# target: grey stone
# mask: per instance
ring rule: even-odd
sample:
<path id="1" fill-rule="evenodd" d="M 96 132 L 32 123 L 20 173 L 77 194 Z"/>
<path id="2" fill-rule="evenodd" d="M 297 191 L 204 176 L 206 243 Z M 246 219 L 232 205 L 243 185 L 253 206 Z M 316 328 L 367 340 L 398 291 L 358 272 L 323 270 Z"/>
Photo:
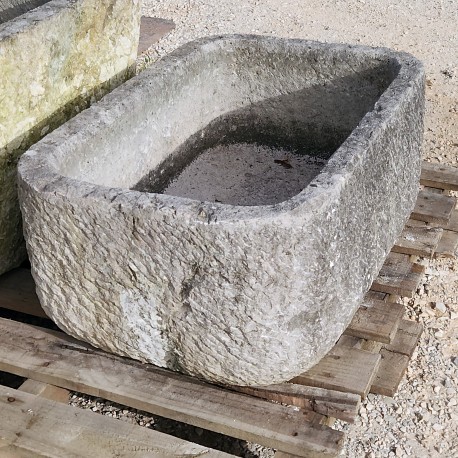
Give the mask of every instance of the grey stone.
<path id="1" fill-rule="evenodd" d="M 45 135 L 112 89 L 133 75 L 138 42 L 140 15 L 140 0 L 55 0 L 46 2 L 42 0 L 1 0 L 0 5 L 0 250 L 0 274 L 20 264 L 26 257 L 16 190 L 17 162 L 20 155 Z"/>
<path id="2" fill-rule="evenodd" d="M 51 0 L 0 0 L 0 24 L 7 21 L 11 20 L 21 15 L 50 1 Z"/>
<path id="3" fill-rule="evenodd" d="M 424 77 L 422 65 L 412 56 L 383 49 L 253 36 L 222 36 L 189 43 L 123 85 L 33 146 L 21 159 L 19 166 L 19 187 L 26 239 L 38 292 L 43 308 L 66 332 L 106 350 L 218 382 L 247 385 L 283 382 L 310 368 L 330 350 L 349 323 L 414 206 L 418 189 L 424 105 Z M 235 143 L 279 149 L 325 161 L 321 170 L 304 188 L 284 201 L 269 205 L 240 205 L 161 194 L 202 151 Z"/>

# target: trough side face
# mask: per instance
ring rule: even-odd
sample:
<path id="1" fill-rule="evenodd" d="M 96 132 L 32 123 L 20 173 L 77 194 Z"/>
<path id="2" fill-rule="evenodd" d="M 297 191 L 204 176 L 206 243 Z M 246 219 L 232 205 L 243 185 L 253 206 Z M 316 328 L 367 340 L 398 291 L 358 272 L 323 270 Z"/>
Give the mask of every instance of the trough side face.
<path id="1" fill-rule="evenodd" d="M 7 0 L 5 9 L 0 12 L 0 18 L 12 20 L 0 24 L 0 236 L 0 274 L 19 265 L 26 257 L 16 186 L 17 164 L 20 155 L 41 138 L 133 75 L 139 32 L 140 0 L 83 0 L 23 1 Z M 22 15 L 25 10 L 37 8 Z"/>
<path id="2" fill-rule="evenodd" d="M 410 56 L 379 50 L 256 37 L 224 37 L 193 43 L 180 50 L 148 72 L 128 82 L 34 146 L 22 157 L 19 167 L 19 187 L 26 239 L 39 298 L 46 312 L 68 333 L 104 349 L 221 383 L 241 385 L 264 385 L 286 381 L 311 367 L 328 352 L 345 329 L 413 208 L 418 188 L 424 95 L 422 66 Z M 149 142 L 144 152 L 146 158 L 157 146 L 159 155 L 169 143 L 185 129 L 183 140 L 220 114 L 217 108 L 235 110 L 243 103 L 228 98 L 227 87 L 237 87 L 237 94 L 248 94 L 250 104 L 259 100 L 261 75 L 248 81 L 249 88 L 240 84 L 248 73 L 232 66 L 239 45 L 245 60 L 252 61 L 262 48 L 312 49 L 357 62 L 369 53 L 396 62 L 397 76 L 328 162 L 324 169 L 304 191 L 279 205 L 242 207 L 129 190 L 138 174 L 133 157 L 119 165 L 118 158 Z M 201 81 L 214 81 L 215 86 L 197 93 L 199 98 L 208 94 L 217 100 L 207 109 L 208 101 L 173 99 L 174 111 L 161 111 L 160 98 L 168 104 L 177 93 L 190 95 Z M 226 50 L 222 75 L 210 66 L 199 70 L 202 59 L 215 64 L 218 48 Z M 175 125 L 188 108 L 202 117 L 194 126 Z M 112 183 L 95 170 L 118 170 L 123 170 Z M 195 82 L 190 85 L 179 82 L 185 74 Z M 289 83 L 291 92 L 297 90 L 298 80 Z M 207 57 L 208 45 L 213 51 Z"/>

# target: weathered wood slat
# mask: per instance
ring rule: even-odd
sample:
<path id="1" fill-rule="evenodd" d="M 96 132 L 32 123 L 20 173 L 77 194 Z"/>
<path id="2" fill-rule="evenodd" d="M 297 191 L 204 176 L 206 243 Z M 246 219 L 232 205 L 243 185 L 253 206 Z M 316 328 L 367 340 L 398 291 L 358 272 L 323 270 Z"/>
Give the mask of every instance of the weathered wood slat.
<path id="1" fill-rule="evenodd" d="M 49 400 L 63 403 L 67 404 L 70 396 L 70 392 L 66 389 L 40 382 L 31 379 L 27 379 L 18 389 L 18 390 L 44 398 Z"/>
<path id="2" fill-rule="evenodd" d="M 335 456 L 342 447 L 343 434 L 322 425 L 313 425 L 303 420 L 303 414 L 288 407 L 225 390 L 206 384 L 195 379 L 99 351 L 64 334 L 39 328 L 9 320 L 0 319 L 0 369 L 9 372 L 54 385 L 100 397 L 125 405 L 179 421 L 302 456 Z"/>
<path id="3" fill-rule="evenodd" d="M 138 50 L 138 56 L 146 51 L 155 43 L 172 31 L 175 27 L 174 22 L 170 20 L 153 17 L 148 17 L 142 16 L 140 26 L 140 34 Z"/>
<path id="4" fill-rule="evenodd" d="M 353 422 L 358 412 L 361 396 L 350 393 L 345 393 L 338 391 L 289 383 L 280 384 L 262 387 L 231 387 L 231 389 L 253 396 L 295 406 L 306 409 L 312 410 L 323 415 L 334 417 L 349 422 Z"/>
<path id="5" fill-rule="evenodd" d="M 434 256 L 436 258 L 442 257 L 451 258 L 455 258 L 458 247 L 458 232 L 451 231 L 447 230 L 443 230 L 443 234 L 435 251 Z"/>
<path id="6" fill-rule="evenodd" d="M 458 211 L 456 208 L 452 213 L 450 220 L 447 226 L 444 227 L 444 229 L 455 232 L 458 232 Z"/>
<path id="7" fill-rule="evenodd" d="M 423 162 L 422 167 L 420 181 L 422 185 L 435 188 L 458 191 L 458 168 L 457 168 L 442 164 L 434 164 L 427 162 Z"/>
<path id="8" fill-rule="evenodd" d="M 361 349 L 362 341 L 363 343 L 364 339 L 345 334 L 342 334 L 337 343 L 336 342 L 336 346 L 342 346 L 346 347 L 351 348 Z"/>
<path id="9" fill-rule="evenodd" d="M 361 343 L 360 348 L 362 350 L 368 351 L 369 352 L 378 354 L 380 351 L 383 345 L 383 343 L 378 341 L 371 340 L 367 340 L 363 339 Z"/>
<path id="10" fill-rule="evenodd" d="M 6 387 L 0 386 L 0 403 L 2 415 L 0 417 L 0 455 L 4 457 L 87 457 L 108 458 L 113 456 L 130 458 L 151 456 L 160 457 L 181 457 L 185 456 L 196 457 L 204 455 L 211 457 L 229 457 L 230 455 L 195 444 L 146 428 L 124 422 L 85 410 L 76 408 Z"/>
<path id="11" fill-rule="evenodd" d="M 340 338 L 336 345 L 341 346 L 358 349 L 373 353 L 379 353 L 384 344 L 380 342 L 372 340 L 368 340 L 348 335 L 343 334 Z"/>
<path id="12" fill-rule="evenodd" d="M 406 370 L 410 359 L 417 345 L 423 329 L 422 324 L 409 320 L 402 320 L 392 343 L 384 345 L 384 347 L 380 352 L 382 359 L 377 375 L 371 388 L 372 393 L 388 396 L 394 396 Z"/>
<path id="13" fill-rule="evenodd" d="M 409 255 L 395 253 L 390 253 L 386 259 L 378 276 L 371 286 L 372 290 L 403 296 L 411 297 L 418 287 L 424 272 L 424 266 L 410 263 Z"/>
<path id="14" fill-rule="evenodd" d="M 411 357 L 418 343 L 420 337 L 423 330 L 423 326 L 419 323 L 409 320 L 402 320 L 399 325 L 398 330 L 391 344 L 385 345 L 385 349 L 389 351 L 398 353 Z"/>
<path id="15" fill-rule="evenodd" d="M 403 316 L 405 308 L 402 304 L 390 303 L 374 299 L 362 303 L 353 318 L 350 324 L 345 331 L 345 334 L 365 339 L 386 343 L 391 343 L 398 328 L 399 323 Z"/>
<path id="16" fill-rule="evenodd" d="M 294 383 L 357 394 L 363 398 L 367 395 L 378 368 L 380 361 L 380 355 L 357 349 L 338 345 L 336 345 L 320 362 L 306 372 L 292 379 L 291 382 Z"/>
<path id="17" fill-rule="evenodd" d="M 427 222 L 417 220 L 409 218 L 407 222 L 406 223 L 406 227 L 430 227 Z"/>
<path id="18" fill-rule="evenodd" d="M 386 300 L 388 294 L 386 293 L 370 290 L 371 291 L 367 292 L 363 299 L 363 301 L 371 300 L 375 299 L 380 300 Z"/>
<path id="19" fill-rule="evenodd" d="M 379 394 L 392 397 L 396 392 L 409 363 L 409 357 L 398 353 L 391 352 L 383 348 L 380 353 L 382 357 L 381 363 L 373 384 L 372 385 L 370 391 L 375 394 Z"/>
<path id="20" fill-rule="evenodd" d="M 417 201 L 414 209 L 411 215 L 411 219 L 432 223 L 441 227 L 445 226 L 449 223 L 451 216 L 456 204 L 456 198 L 440 194 L 434 193 L 427 190 L 421 190 L 418 195 Z"/>
<path id="21" fill-rule="evenodd" d="M 35 291 L 35 285 L 30 270 L 22 268 L 17 268 L 0 276 L 0 307 L 35 316 L 41 318 L 48 318 L 41 306 Z"/>
<path id="22" fill-rule="evenodd" d="M 279 451 L 278 451 L 276 452 L 275 453 L 274 458 L 296 458 L 296 455 L 293 455 Z"/>
<path id="23" fill-rule="evenodd" d="M 391 250 L 394 252 L 425 257 L 431 257 L 434 253 L 442 236 L 443 230 L 442 228 L 428 227 L 412 227 L 406 226 L 401 235 Z"/>
<path id="24" fill-rule="evenodd" d="M 448 195 L 445 190 L 432 187 L 423 186 L 426 191 L 431 192 L 437 194 L 443 194 Z"/>

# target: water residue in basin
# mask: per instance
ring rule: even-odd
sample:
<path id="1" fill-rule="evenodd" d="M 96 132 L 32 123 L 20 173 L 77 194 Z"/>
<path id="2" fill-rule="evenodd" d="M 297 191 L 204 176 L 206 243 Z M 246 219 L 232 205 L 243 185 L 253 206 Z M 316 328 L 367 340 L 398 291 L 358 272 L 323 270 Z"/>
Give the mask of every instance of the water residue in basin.
<path id="1" fill-rule="evenodd" d="M 299 193 L 309 184 L 325 165 L 327 161 L 322 158 L 296 154 L 284 149 L 245 143 L 236 143 L 216 146 L 205 150 L 163 189 L 164 194 L 190 198 L 202 201 L 219 202 L 227 204 L 251 206 L 275 204 L 286 200 Z"/>

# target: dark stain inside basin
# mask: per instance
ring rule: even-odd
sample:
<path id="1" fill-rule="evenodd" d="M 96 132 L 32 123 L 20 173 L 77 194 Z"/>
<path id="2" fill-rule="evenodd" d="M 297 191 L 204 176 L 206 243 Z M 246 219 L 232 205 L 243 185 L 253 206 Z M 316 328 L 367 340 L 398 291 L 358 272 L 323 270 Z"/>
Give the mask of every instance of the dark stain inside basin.
<path id="1" fill-rule="evenodd" d="M 212 201 L 235 205 L 263 205 L 274 204 L 286 200 L 302 191 L 307 184 L 319 173 L 326 161 L 318 157 L 295 154 L 287 150 L 246 143 L 237 143 L 226 145 L 219 145 L 204 151 L 190 164 L 163 190 L 164 194 L 186 197 L 203 201 Z"/>
<path id="2" fill-rule="evenodd" d="M 366 113 L 373 109 L 375 103 L 386 88 L 389 79 L 386 66 L 380 66 L 349 76 L 334 79 L 294 92 L 256 102 L 216 118 L 203 129 L 193 135 L 156 167 L 147 173 L 132 189 L 144 192 L 162 193 L 205 201 L 248 206 L 275 204 L 287 200 L 300 192 L 316 177 L 332 155 L 352 132 Z"/>

